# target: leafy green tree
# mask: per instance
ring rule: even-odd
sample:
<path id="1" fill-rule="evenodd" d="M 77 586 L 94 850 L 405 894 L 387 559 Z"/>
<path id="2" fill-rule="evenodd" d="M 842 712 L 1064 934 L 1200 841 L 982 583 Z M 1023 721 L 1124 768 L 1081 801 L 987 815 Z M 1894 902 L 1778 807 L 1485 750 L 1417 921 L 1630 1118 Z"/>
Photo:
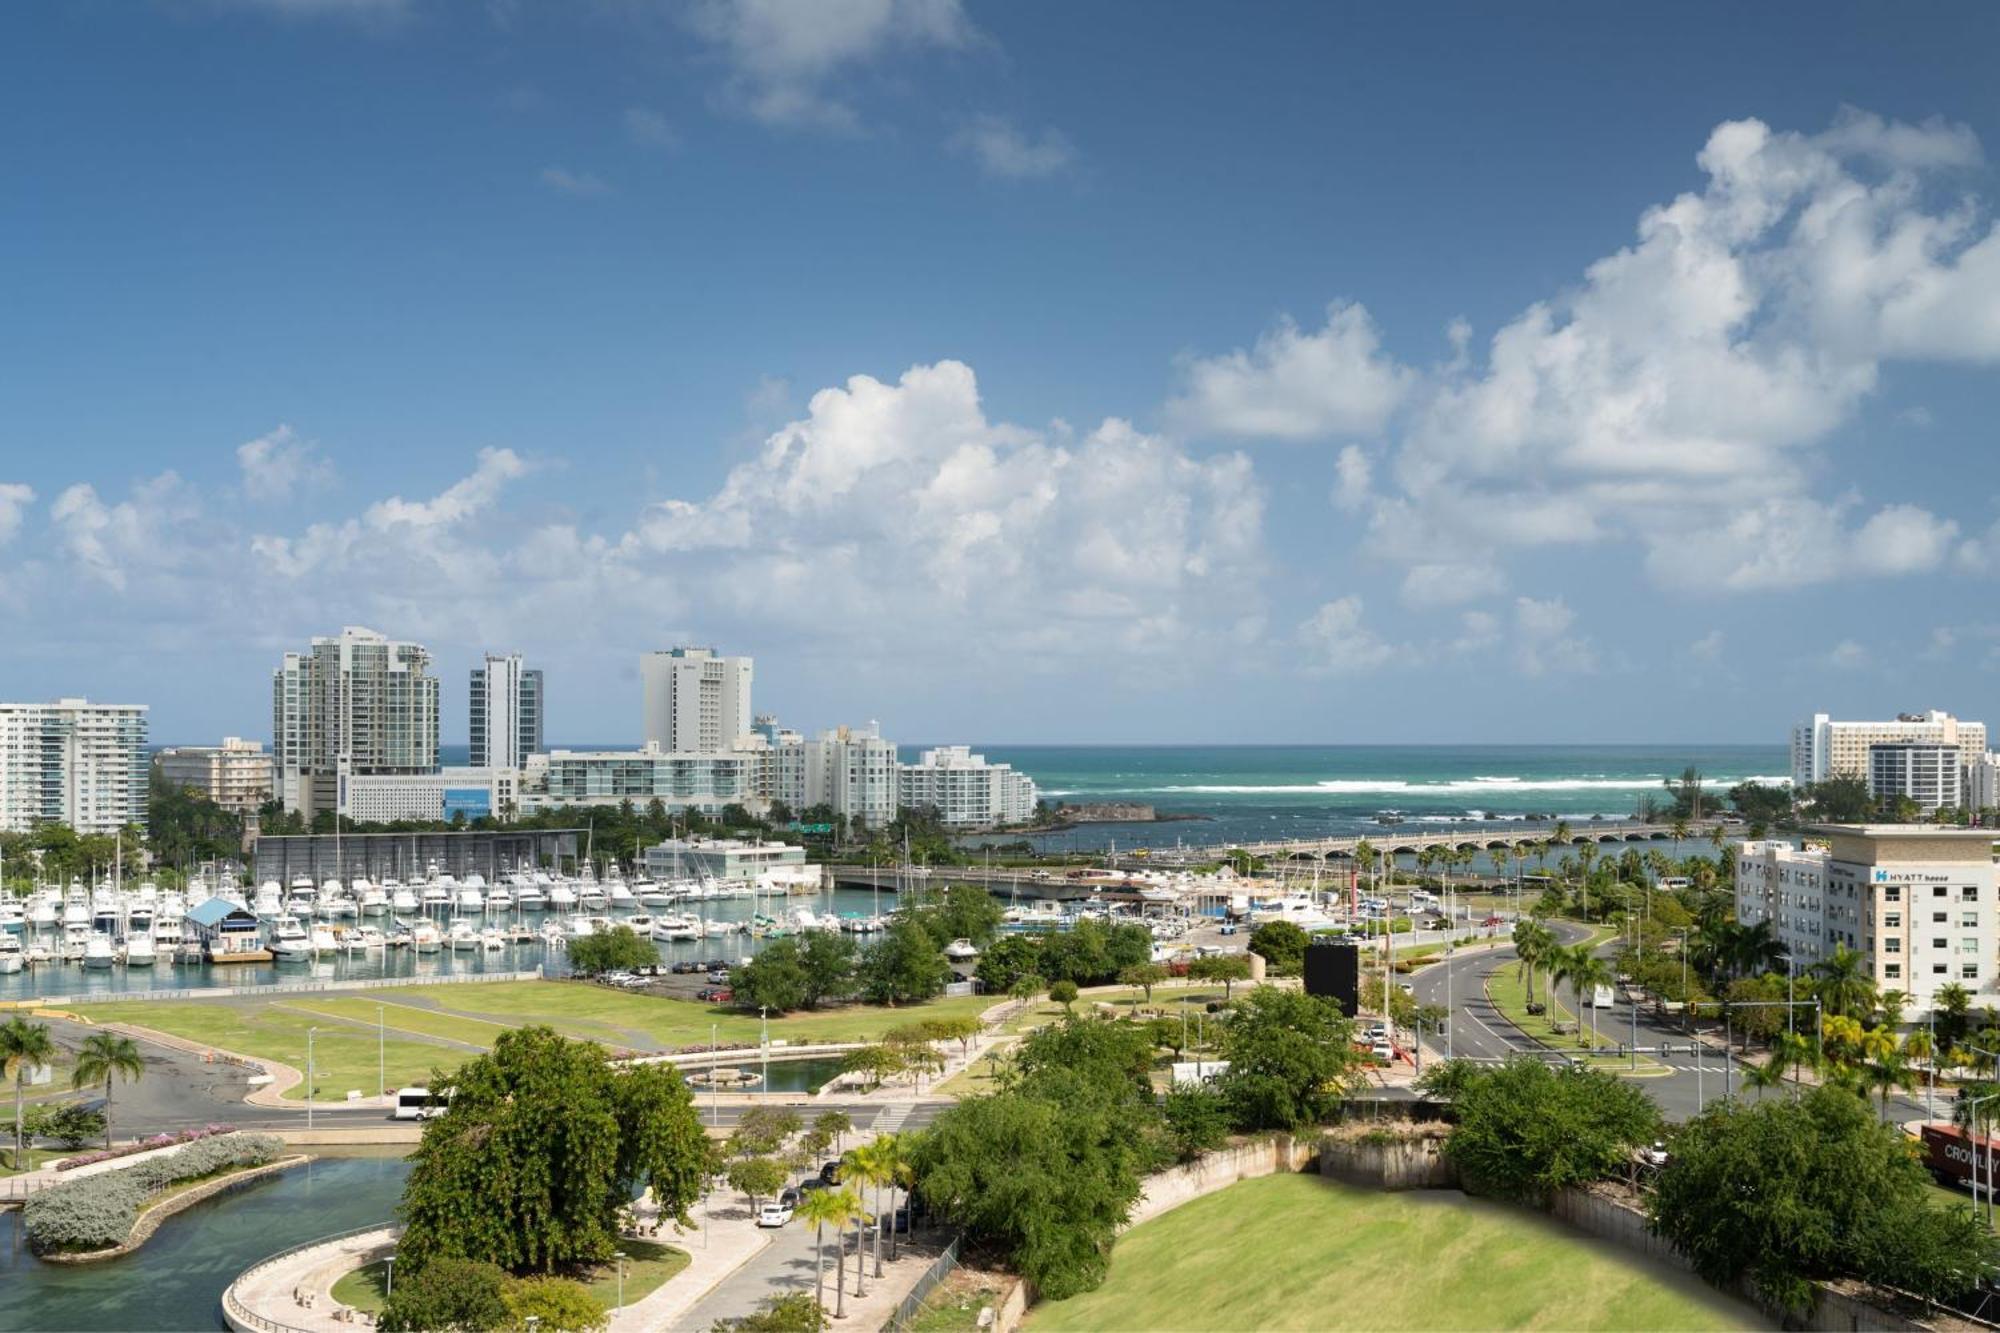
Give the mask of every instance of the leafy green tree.
<path id="1" fill-rule="evenodd" d="M 652 942 L 637 935 L 629 926 L 619 925 L 608 931 L 598 931 L 571 941 L 567 953 L 570 970 L 581 976 L 590 977 L 616 970 L 629 970 L 658 965 L 659 952 Z"/>
<path id="2" fill-rule="evenodd" d="M 792 938 L 769 941 L 757 955 L 730 973 L 730 986 L 734 1003 L 750 1009 L 766 1008 L 781 1013 L 806 1008 L 809 981 L 800 957 L 800 945 Z"/>
<path id="3" fill-rule="evenodd" d="M 506 1273 L 495 1264 L 442 1256 L 418 1269 L 399 1267 L 394 1286 L 378 1318 L 377 1327 L 387 1333 L 432 1333 L 454 1330 L 464 1333 L 505 1328 L 510 1324 L 510 1312 L 505 1297 Z"/>
<path id="4" fill-rule="evenodd" d="M 752 1107 L 741 1116 L 730 1140 L 731 1151 L 739 1155 L 758 1155 L 776 1152 L 783 1144 L 804 1127 L 804 1121 L 798 1112 L 782 1106 L 765 1104 Z"/>
<path id="5" fill-rule="evenodd" d="M 1800 796 L 1799 803 L 1810 811 L 1813 818 L 1831 822 L 1866 822 L 1875 812 L 1876 802 L 1868 787 L 1865 776 L 1844 772 L 1806 786 Z"/>
<path id="6" fill-rule="evenodd" d="M 1849 1275 L 1889 1283 L 1933 1300 L 1964 1291 L 1996 1272 L 1996 1242 L 1966 1207 L 1938 1208 L 1931 1203 L 1928 1175 L 1895 1127 L 1879 1121 L 1863 1099 L 1837 1087 L 1808 1090 L 1799 1100 L 1767 1099 L 1751 1105 L 1731 1100 L 1712 1105 L 1679 1133 L 1650 1204 L 1653 1225 L 1707 1281 L 1727 1287 L 1747 1275 L 1765 1298 L 1799 1314 L 1809 1308 L 1811 1280 Z"/>
<path id="7" fill-rule="evenodd" d="M 848 997 L 855 989 L 857 947 L 852 937 L 842 932 L 816 931 L 808 934 L 798 949 L 797 960 L 803 976 L 803 993 L 806 1009 L 818 1008 L 825 1001 Z"/>
<path id="8" fill-rule="evenodd" d="M 1041 975 L 1052 982 L 1071 981 L 1079 985 L 1090 984 L 1110 971 L 1106 932 L 1099 921 L 1087 918 L 1077 922 L 1073 929 L 1047 935 L 1039 943 L 1039 968 Z"/>
<path id="9" fill-rule="evenodd" d="M 1004 920 L 1004 908 L 985 887 L 971 885 L 952 885 L 940 890 L 928 890 L 903 912 L 927 929 L 940 946 L 962 937 L 982 948 L 993 940 Z"/>
<path id="10" fill-rule="evenodd" d="M 1133 1097 L 1151 1097 L 1152 1044 L 1148 1030 L 1132 1023 L 1107 1018 L 1070 1016 L 1029 1033 L 1016 1047 L 1013 1066 L 1028 1079 L 1053 1070 L 1083 1071 Z"/>
<path id="11" fill-rule="evenodd" d="M 515 1272 L 542 1271 L 606 1258 L 615 1247 L 620 1210 L 650 1187 L 663 1215 L 686 1222 L 688 1205 L 699 1196 L 711 1155 L 687 1086 L 672 1066 L 652 1063 L 616 1070 L 595 1043 L 565 1039 L 544 1026 L 502 1032 L 491 1050 L 450 1074 L 434 1073 L 432 1087 L 449 1089 L 445 1114 L 426 1122 L 400 1208 L 406 1225 L 397 1252 L 411 1274 L 443 1258 L 471 1258 Z"/>
<path id="12" fill-rule="evenodd" d="M 1168 1136 L 1178 1160 L 1187 1162 L 1220 1147 L 1227 1141 L 1231 1128 L 1231 1110 L 1228 1100 L 1212 1086 L 1187 1085 L 1173 1088 L 1165 1096 L 1162 1109 Z"/>
<path id="13" fill-rule="evenodd" d="M 728 1186 L 748 1197 L 753 1214 L 757 1210 L 760 1199 L 777 1195 L 783 1189 L 787 1176 L 786 1168 L 779 1162 L 769 1157 L 756 1156 L 740 1159 L 730 1164 L 726 1177 Z"/>
<path id="14" fill-rule="evenodd" d="M 1113 926 L 1105 933 L 1105 971 L 1090 980 L 1097 982 L 1109 982 L 1126 968 L 1142 966 L 1150 963 L 1155 940 L 1148 928 L 1127 921 Z"/>
<path id="15" fill-rule="evenodd" d="M 31 1023 L 17 1014 L 0 1027 L 0 1068 L 12 1073 L 15 1092 L 15 1146 L 13 1161 L 18 1169 L 26 1164 L 24 1116 L 26 1078 L 31 1069 L 49 1064 L 54 1060 L 56 1048 L 48 1025 Z"/>
<path id="16" fill-rule="evenodd" d="M 911 1166 L 917 1191 L 928 1206 L 957 1222 L 978 1242 L 996 1247 L 1050 1299 L 1064 1299 L 1102 1283 L 1112 1240 L 1141 1193 L 1141 1175 L 1160 1160 L 1148 1124 L 1157 1113 L 1134 1100 L 1091 1091 L 1085 1081 L 1066 1072 L 1044 1076 L 1033 1093 L 1017 1091 L 969 1099 L 944 1112 L 910 1149 Z"/>
<path id="17" fill-rule="evenodd" d="M 878 1043 L 857 1048 L 848 1052 L 842 1059 L 842 1072 L 865 1074 L 875 1088 L 906 1070 L 906 1062 L 902 1052 L 886 1043 Z"/>
<path id="18" fill-rule="evenodd" d="M 975 969 L 975 975 L 988 993 L 1008 993 L 1021 977 L 1040 974 L 1039 950 L 1034 940 L 1024 935 L 1006 935 L 994 941 L 982 952 Z"/>
<path id="19" fill-rule="evenodd" d="M 829 1320 L 815 1296 L 801 1291 L 768 1298 L 756 1313 L 739 1319 L 718 1321 L 712 1326 L 711 1333 L 824 1333 L 829 1326 Z"/>
<path id="20" fill-rule="evenodd" d="M 1263 923 L 1254 929 L 1249 942 L 1249 951 L 1263 956 L 1271 974 L 1283 976 L 1296 975 L 1302 970 L 1304 953 L 1309 941 L 1307 933 L 1294 922 L 1280 920 Z"/>
<path id="21" fill-rule="evenodd" d="M 1170 977 L 1172 973 L 1163 965 L 1149 962 L 1126 967 L 1118 975 L 1119 984 L 1143 990 L 1145 1002 L 1151 1005 L 1153 988 Z"/>
<path id="22" fill-rule="evenodd" d="M 1197 958 L 1189 963 L 1188 976 L 1194 980 L 1206 982 L 1220 981 L 1225 985 L 1225 1001 L 1233 999 L 1233 985 L 1238 982 L 1248 980 L 1251 973 L 1250 963 L 1246 957 L 1232 954 Z"/>
<path id="23" fill-rule="evenodd" d="M 864 951 L 858 967 L 862 992 L 873 1002 L 893 1005 L 925 1001 L 941 993 L 952 972 L 939 944 L 922 926 L 911 920 L 894 921 L 878 940 Z"/>
<path id="24" fill-rule="evenodd" d="M 1444 1147 L 1472 1192 L 1543 1204 L 1556 1190 L 1611 1176 L 1628 1160 L 1633 1147 L 1653 1141 L 1661 1126 L 1659 1108 L 1641 1091 L 1605 1071 L 1569 1066 L 1555 1069 L 1531 1057 L 1516 1057 L 1493 1069 L 1448 1075 L 1456 1127 Z"/>
<path id="25" fill-rule="evenodd" d="M 1216 1080 L 1239 1129 L 1294 1129 L 1331 1119 L 1343 1097 L 1353 1089 L 1361 1058 L 1353 1043 L 1353 1025 L 1331 999 L 1288 990 L 1261 988 L 1251 991 L 1222 1026 L 1221 1047 L 1230 1068 Z"/>
<path id="26" fill-rule="evenodd" d="M 31 1119 L 29 1134 L 54 1139 L 70 1150 L 78 1149 L 87 1141 L 107 1132 L 107 1116 L 78 1103 L 71 1102 L 47 1108 L 37 1124 Z"/>
<path id="27" fill-rule="evenodd" d="M 609 1326 L 610 1314 L 582 1283 L 561 1276 L 510 1280 L 503 1289 L 503 1299 L 512 1318 L 512 1327 L 579 1333 L 594 1333 Z M 527 1323 L 530 1318 L 537 1321 L 533 1326 Z"/>
<path id="28" fill-rule="evenodd" d="M 1049 985 L 1048 992 L 1051 1001 L 1063 1005 L 1067 1010 L 1079 999 L 1079 988 L 1075 982 L 1068 980 L 1059 980 Z"/>
<path id="29" fill-rule="evenodd" d="M 848 1113 L 835 1110 L 822 1113 L 814 1118 L 811 1126 L 815 1132 L 825 1135 L 834 1145 L 836 1152 L 839 1151 L 844 1136 L 853 1131 L 853 1122 Z"/>
<path id="30" fill-rule="evenodd" d="M 1793 797 L 1789 788 L 1752 781 L 1737 784 L 1727 792 L 1729 804 L 1747 820 L 1768 823 L 1781 823 L 1790 819 L 1793 812 Z"/>
<path id="31" fill-rule="evenodd" d="M 132 1038 L 111 1032 L 97 1032 L 88 1035 L 80 1045 L 72 1075 L 72 1086 L 77 1089 L 102 1084 L 105 1096 L 104 1119 L 105 1144 L 108 1150 L 112 1143 L 110 1126 L 114 1078 L 122 1076 L 128 1082 L 137 1081 L 144 1074 L 144 1063 L 137 1044 Z"/>

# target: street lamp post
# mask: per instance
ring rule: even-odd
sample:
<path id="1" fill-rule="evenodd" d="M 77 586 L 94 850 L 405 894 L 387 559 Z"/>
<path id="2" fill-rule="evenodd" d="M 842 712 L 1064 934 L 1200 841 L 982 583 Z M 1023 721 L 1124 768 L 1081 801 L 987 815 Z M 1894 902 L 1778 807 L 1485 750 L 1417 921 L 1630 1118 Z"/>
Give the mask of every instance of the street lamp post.
<path id="1" fill-rule="evenodd" d="M 378 1002 L 378 1098 L 386 1097 L 385 1056 L 385 1007 Z"/>
<path id="2" fill-rule="evenodd" d="M 762 1055 L 762 1075 L 760 1086 L 764 1091 L 769 1092 L 768 1075 L 769 1041 L 768 1032 L 768 1007 L 764 1005 L 759 1005 L 761 1029 L 760 1044 Z"/>
<path id="3" fill-rule="evenodd" d="M 719 1126 L 719 1080 L 714 1074 L 713 1053 L 717 1050 L 719 1024 L 711 1023 L 711 1063 L 710 1067 L 711 1075 L 710 1083 L 711 1089 L 711 1127 Z"/>
<path id="4" fill-rule="evenodd" d="M 618 1283 L 617 1290 L 617 1310 L 622 1312 L 623 1304 L 623 1289 L 624 1267 L 627 1256 L 624 1251 L 617 1251 L 613 1253 L 617 1264 Z"/>
<path id="5" fill-rule="evenodd" d="M 385 1298 L 393 1295 L 393 1265 L 395 1261 L 395 1257 L 393 1253 L 386 1258 L 385 1279 Z"/>
<path id="6" fill-rule="evenodd" d="M 308 1064 L 306 1084 L 307 1128 L 311 1130 L 313 1123 L 313 1098 L 315 1077 L 314 1058 L 314 1037 L 316 1033 L 316 1025 L 308 1028 Z"/>

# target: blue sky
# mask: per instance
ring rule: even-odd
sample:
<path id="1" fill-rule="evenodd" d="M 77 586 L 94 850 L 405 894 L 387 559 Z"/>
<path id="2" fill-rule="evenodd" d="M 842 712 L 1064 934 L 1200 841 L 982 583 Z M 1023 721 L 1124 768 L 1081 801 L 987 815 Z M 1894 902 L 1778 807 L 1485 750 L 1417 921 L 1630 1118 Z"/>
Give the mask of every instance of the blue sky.
<path id="1" fill-rule="evenodd" d="M 484 648 L 520 648 L 549 670 L 553 735 L 614 741 L 637 732 L 636 654 L 686 640 L 756 655 L 759 705 L 804 728 L 877 718 L 897 738 L 1044 741 L 1777 740 L 1797 714 L 1937 707 L 1989 716 L 2000 483 L 2000 237 L 1993 232 L 2000 12 L 1989 6 L 1362 7 L 876 0 L 443 4 L 443 0 L 85 0 L 0 13 L 0 252 L 0 696 L 79 694 L 151 703 L 160 740 L 268 731 L 268 671 L 281 650 L 353 622 L 430 643 L 442 663 L 449 740 L 463 734 L 464 670 Z"/>

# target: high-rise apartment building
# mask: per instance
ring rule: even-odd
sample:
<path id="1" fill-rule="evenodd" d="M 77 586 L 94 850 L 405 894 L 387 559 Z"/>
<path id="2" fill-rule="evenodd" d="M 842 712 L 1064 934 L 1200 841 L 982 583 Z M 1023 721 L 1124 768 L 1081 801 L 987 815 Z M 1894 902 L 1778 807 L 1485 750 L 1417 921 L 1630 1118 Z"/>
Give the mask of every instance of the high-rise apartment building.
<path id="1" fill-rule="evenodd" d="M 0 704 L 0 830 L 23 833 L 43 823 L 62 822 L 82 834 L 108 833 L 129 825 L 146 826 L 149 772 L 145 748 L 147 729 L 147 706 L 92 704 L 82 698 L 66 698 L 44 704 Z"/>
<path id="2" fill-rule="evenodd" d="M 681 647 L 644 654 L 642 661 L 643 717 L 643 745 L 668 753 L 712 753 L 739 748 L 752 733 L 752 659 L 747 657 L 721 657 L 711 648 Z"/>
<path id="3" fill-rule="evenodd" d="M 818 806 L 828 806 L 837 814 L 876 829 L 893 822 L 898 809 L 898 752 L 895 744 L 881 736 L 878 726 L 872 723 L 865 727 L 838 727 L 801 744 L 800 786 L 781 797 L 796 813 Z"/>
<path id="4" fill-rule="evenodd" d="M 1909 799 L 1925 817 L 1942 808 L 1956 808 L 1963 804 L 1967 761 L 1959 746 L 1940 742 L 1905 742 L 1873 745 L 1869 748 L 1868 785 L 1870 794 L 1879 800 Z"/>
<path id="5" fill-rule="evenodd" d="M 1880 744 L 1935 743 L 1958 747 L 1963 767 L 1982 759 L 1988 746 L 1985 723 L 1962 721 L 1945 712 L 1933 710 L 1919 714 L 1903 714 L 1889 721 L 1837 721 L 1822 712 L 1795 726 L 1792 736 L 1792 778 L 1795 789 L 1839 775 L 1869 776 L 1869 747 Z"/>
<path id="6" fill-rule="evenodd" d="M 174 785 L 196 789 L 220 806 L 241 813 L 252 813 L 274 796 L 273 758 L 260 741 L 226 737 L 220 746 L 193 746 L 164 749 L 154 758 L 163 778 Z"/>
<path id="7" fill-rule="evenodd" d="M 473 668 L 470 676 L 469 759 L 471 767 L 519 770 L 524 766 L 528 755 L 544 752 L 544 679 L 541 670 L 525 668 L 520 654 L 486 655 L 483 666 Z"/>
<path id="8" fill-rule="evenodd" d="M 439 688 L 427 649 L 415 643 L 390 640 L 374 630 L 348 626 L 336 637 L 315 638 L 308 653 L 287 653 L 273 677 L 273 757 L 286 808 L 306 812 L 339 808 L 339 781 L 343 774 L 420 774 L 438 768 Z"/>
<path id="9" fill-rule="evenodd" d="M 1736 874 L 1737 917 L 1745 925 L 1767 920 L 1801 973 L 1842 946 L 1861 952 L 1879 991 L 1905 991 L 1916 1010 L 1932 1008 L 1941 987 L 1957 983 L 1973 994 L 1975 1007 L 1996 993 L 1996 943 L 2000 943 L 2000 881 L 1992 856 L 1993 830 L 1931 825 L 1827 825 L 1808 828 L 1807 837 L 1824 845 L 1802 849 L 1780 842 L 1745 842 L 1739 850 Z"/>
<path id="10" fill-rule="evenodd" d="M 942 823 L 953 826 L 978 826 L 1028 822 L 1033 817 L 1039 793 L 1033 779 L 1003 763 L 992 763 L 963 745 L 939 747 L 923 751 L 917 763 L 899 765 L 899 804 L 905 809 L 928 808 L 936 811 Z"/>

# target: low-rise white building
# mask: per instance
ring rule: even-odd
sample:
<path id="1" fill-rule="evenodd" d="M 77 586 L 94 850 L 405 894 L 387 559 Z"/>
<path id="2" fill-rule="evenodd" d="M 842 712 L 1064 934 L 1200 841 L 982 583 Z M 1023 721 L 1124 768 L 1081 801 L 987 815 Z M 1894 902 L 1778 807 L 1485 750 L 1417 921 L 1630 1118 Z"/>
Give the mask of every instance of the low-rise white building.
<path id="1" fill-rule="evenodd" d="M 898 766 L 898 802 L 903 809 L 934 808 L 945 825 L 977 827 L 1028 822 L 1033 817 L 1038 796 L 1034 780 L 1005 763 L 991 763 L 965 745 L 939 747 L 923 751 L 917 763 Z"/>
<path id="2" fill-rule="evenodd" d="M 806 863 L 804 847 L 783 842 L 724 839 L 671 839 L 646 849 L 643 859 L 647 875 L 656 879 L 693 878 L 753 882 L 773 871 L 803 867 Z"/>
<path id="3" fill-rule="evenodd" d="M 1812 845 L 1803 850 L 1781 842 L 1748 842 L 1740 848 L 1737 863 L 1737 917 L 1744 924 L 1768 921 L 1802 973 L 1842 945 L 1863 953 L 1878 989 L 1904 991 L 1915 1009 L 1932 1008 L 1938 990 L 1948 984 L 1962 985 L 1980 1004 L 2000 993 L 1996 978 L 1996 949 L 2000 947 L 2000 873 L 1993 864 L 1994 831 L 1934 825 L 1823 825 L 1807 829 Z"/>
<path id="4" fill-rule="evenodd" d="M 451 822 L 460 815 L 468 822 L 482 817 L 509 818 L 520 810 L 520 776 L 515 770 L 499 768 L 447 767 L 426 774 L 345 774 L 340 776 L 338 809 L 344 818 L 360 823 L 389 823 L 403 821 Z"/>

